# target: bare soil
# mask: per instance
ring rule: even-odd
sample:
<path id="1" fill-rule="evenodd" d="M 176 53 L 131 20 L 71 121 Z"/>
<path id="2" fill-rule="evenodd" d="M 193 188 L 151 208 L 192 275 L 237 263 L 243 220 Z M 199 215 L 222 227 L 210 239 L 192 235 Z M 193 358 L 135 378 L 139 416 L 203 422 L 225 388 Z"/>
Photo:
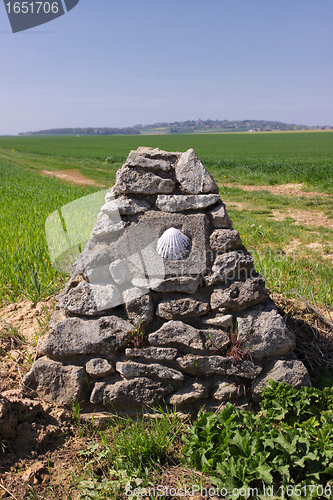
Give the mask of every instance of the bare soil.
<path id="1" fill-rule="evenodd" d="M 235 184 L 236 183 L 224 183 L 223 185 L 231 188 L 236 187 L 243 190 L 248 192 L 265 190 L 277 195 L 299 196 L 306 197 L 313 197 L 318 196 L 322 198 L 326 198 L 330 195 L 323 193 L 315 191 L 305 191 L 304 189 L 305 185 L 302 183 L 292 183 L 281 185 L 263 185 L 259 186 Z"/>
<path id="2" fill-rule="evenodd" d="M 67 169 L 69 170 L 49 171 L 44 170 L 40 174 L 50 177 L 55 177 L 70 183 L 86 186 L 99 186 L 104 187 L 104 185 L 98 183 L 93 180 L 88 178 L 81 174 L 78 170 L 72 169 Z"/>
<path id="3" fill-rule="evenodd" d="M 316 211 L 307 210 L 291 209 L 287 209 L 287 211 L 283 212 L 279 210 L 272 210 L 273 215 L 275 220 L 282 221 L 289 217 L 295 220 L 295 225 L 305 225 L 317 227 L 321 227 L 320 226 L 328 228 L 333 229 L 333 219 L 330 218 L 322 212 Z"/>

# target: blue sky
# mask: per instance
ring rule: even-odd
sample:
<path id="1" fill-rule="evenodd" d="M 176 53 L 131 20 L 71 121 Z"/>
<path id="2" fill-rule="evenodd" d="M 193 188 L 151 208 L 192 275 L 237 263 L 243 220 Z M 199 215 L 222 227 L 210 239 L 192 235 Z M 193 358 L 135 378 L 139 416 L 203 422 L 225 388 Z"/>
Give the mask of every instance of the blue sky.
<path id="1" fill-rule="evenodd" d="M 179 121 L 189 119 L 266 119 L 310 125 L 333 125 L 333 0 L 280 0 L 275 2 L 267 0 L 170 0 L 166 1 L 154 0 L 81 0 L 74 9 L 52 22 L 24 32 L 12 34 L 4 5 L 0 3 L 0 135 L 48 128 L 98 126 L 120 127 L 164 121 Z"/>

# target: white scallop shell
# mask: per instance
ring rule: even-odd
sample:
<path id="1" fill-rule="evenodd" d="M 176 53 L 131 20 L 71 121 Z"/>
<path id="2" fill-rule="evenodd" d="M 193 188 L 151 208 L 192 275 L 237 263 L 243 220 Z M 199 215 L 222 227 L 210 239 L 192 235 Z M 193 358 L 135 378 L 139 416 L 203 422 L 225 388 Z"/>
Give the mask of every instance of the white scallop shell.
<path id="1" fill-rule="evenodd" d="M 191 242 L 187 236 L 177 229 L 172 227 L 165 231 L 157 241 L 157 253 L 164 258 L 168 260 L 180 260 L 184 259 L 188 255 Z"/>

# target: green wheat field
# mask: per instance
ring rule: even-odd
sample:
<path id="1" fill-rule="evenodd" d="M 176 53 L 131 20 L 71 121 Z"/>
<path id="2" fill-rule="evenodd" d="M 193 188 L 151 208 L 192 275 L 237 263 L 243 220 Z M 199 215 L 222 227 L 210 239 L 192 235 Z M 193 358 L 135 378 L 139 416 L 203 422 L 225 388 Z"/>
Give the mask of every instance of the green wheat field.
<path id="1" fill-rule="evenodd" d="M 239 231 L 245 245 L 256 259 L 256 268 L 264 276 L 271 291 L 294 297 L 296 290 L 308 299 L 331 308 L 333 304 L 333 256 L 333 132 L 294 132 L 290 133 L 272 133 L 202 134 L 158 136 L 0 137 L 0 303 L 27 298 L 36 302 L 54 293 L 62 287 L 67 277 L 53 269 L 48 255 L 44 225 L 48 215 L 70 201 L 112 185 L 115 180 L 115 174 L 125 160 L 130 150 L 142 146 L 158 147 L 165 150 L 184 151 L 192 147 L 219 184 L 221 197 L 225 201 L 235 229 Z M 96 185 L 84 186 L 69 184 L 51 175 L 66 170 L 70 170 L 94 181 Z M 290 183 L 298 185 L 298 192 L 287 194 L 270 189 Z M 247 191 L 244 187 L 252 187 L 257 190 Z M 45 170 L 49 176 L 41 175 Z"/>

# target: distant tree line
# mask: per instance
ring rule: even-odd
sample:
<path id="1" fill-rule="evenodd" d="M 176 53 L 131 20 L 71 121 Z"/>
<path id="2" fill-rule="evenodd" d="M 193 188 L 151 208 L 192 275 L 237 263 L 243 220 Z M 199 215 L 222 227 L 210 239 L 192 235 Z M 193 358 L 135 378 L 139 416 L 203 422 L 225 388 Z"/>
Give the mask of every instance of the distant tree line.
<path id="1" fill-rule="evenodd" d="M 136 135 L 141 133 L 137 128 L 130 127 L 122 128 L 108 128 L 110 127 L 96 128 L 89 127 L 85 128 L 62 128 L 42 130 L 33 132 L 21 133 L 17 135 L 33 135 L 118 135 L 116 134 L 125 135 Z"/>
<path id="2" fill-rule="evenodd" d="M 159 129 L 167 128 L 169 133 L 189 133 L 200 130 L 222 129 L 241 130 L 269 131 L 276 130 L 295 130 L 308 129 L 310 128 L 304 125 L 288 124 L 277 121 L 255 120 L 238 120 L 234 121 L 222 120 L 200 120 L 191 120 L 168 123 L 162 122 L 143 126 L 141 125 L 136 125 L 135 128 L 139 129 L 142 133 L 146 130 Z"/>

